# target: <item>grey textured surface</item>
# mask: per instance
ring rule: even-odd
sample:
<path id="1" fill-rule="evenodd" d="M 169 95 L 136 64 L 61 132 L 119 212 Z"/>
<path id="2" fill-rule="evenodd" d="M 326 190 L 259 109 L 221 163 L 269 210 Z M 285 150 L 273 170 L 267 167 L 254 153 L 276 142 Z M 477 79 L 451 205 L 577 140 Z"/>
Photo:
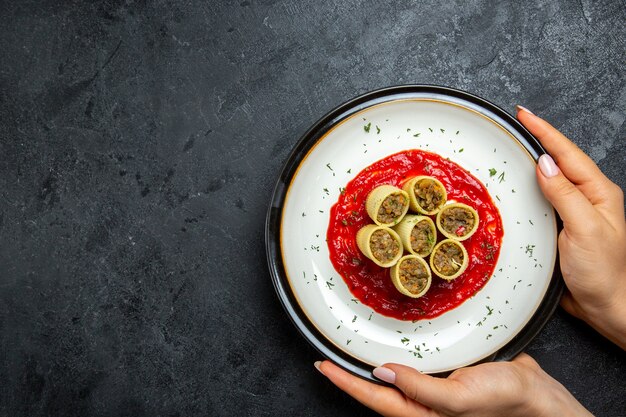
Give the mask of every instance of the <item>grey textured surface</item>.
<path id="1" fill-rule="evenodd" d="M 624 65 L 626 8 L 622 1 L 428 2 L 329 1 L 325 2 L 232 1 L 108 1 L 98 2 L 2 1 L 0 14 L 0 416 L 69 416 L 298 415 L 311 416 L 372 415 L 318 375 L 311 364 L 319 357 L 286 318 L 273 291 L 265 263 L 263 224 L 272 186 L 289 151 L 309 125 L 337 104 L 368 90 L 402 83 L 434 83 L 472 91 L 510 111 L 519 102 L 552 122 L 591 155 L 609 177 L 626 189 L 624 127 L 626 96 Z M 547 370 L 598 416 L 626 416 L 626 362 L 623 352 L 560 311 L 528 349 Z"/>

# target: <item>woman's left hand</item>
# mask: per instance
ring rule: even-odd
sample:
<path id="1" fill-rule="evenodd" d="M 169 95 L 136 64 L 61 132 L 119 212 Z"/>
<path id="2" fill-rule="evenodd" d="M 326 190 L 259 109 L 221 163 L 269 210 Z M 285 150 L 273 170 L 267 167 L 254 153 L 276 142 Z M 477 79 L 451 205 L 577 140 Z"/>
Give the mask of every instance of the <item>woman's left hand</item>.
<path id="1" fill-rule="evenodd" d="M 316 367 L 338 387 L 366 406 L 385 416 L 405 417 L 446 416 L 555 416 L 559 415 L 578 416 L 592 416 L 589 412 L 560 384 L 543 371 L 537 363 L 528 355 L 522 354 L 510 362 L 486 363 L 456 370 L 446 378 L 438 378 L 423 374 L 412 368 L 396 364 L 387 364 L 374 370 L 374 375 L 380 379 L 395 385 L 398 389 L 375 384 L 350 374 L 329 361 L 315 363 Z"/>

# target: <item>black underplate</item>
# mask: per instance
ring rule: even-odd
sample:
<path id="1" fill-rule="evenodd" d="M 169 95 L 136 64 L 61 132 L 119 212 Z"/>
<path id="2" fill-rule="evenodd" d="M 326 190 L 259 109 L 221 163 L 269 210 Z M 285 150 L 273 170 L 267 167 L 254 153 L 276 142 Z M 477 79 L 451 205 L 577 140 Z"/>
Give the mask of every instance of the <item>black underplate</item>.
<path id="1" fill-rule="evenodd" d="M 322 136 L 338 123 L 357 112 L 377 104 L 400 99 L 421 98 L 428 97 L 442 100 L 458 98 L 465 101 L 500 124 L 507 124 L 513 127 L 511 133 L 536 161 L 541 154 L 546 153 L 544 149 L 534 137 L 512 116 L 497 106 L 484 99 L 466 92 L 446 87 L 430 85 L 406 85 L 385 88 L 364 94 L 340 105 L 321 118 L 301 137 L 285 163 L 276 184 L 266 219 L 265 238 L 268 264 L 272 280 L 279 299 L 289 317 L 307 341 L 313 345 L 322 355 L 348 371 L 365 379 L 379 383 L 371 374 L 372 367 L 358 360 L 335 347 L 312 325 L 297 303 L 288 281 L 284 268 L 280 245 L 280 232 L 282 211 L 288 187 L 300 163 L 308 152 Z M 543 300 L 530 320 L 519 333 L 498 351 L 481 361 L 508 361 L 523 351 L 549 320 L 557 307 L 564 288 L 559 267 L 559 261 L 557 252 L 553 275 Z M 557 215 L 558 231 L 562 226 Z"/>

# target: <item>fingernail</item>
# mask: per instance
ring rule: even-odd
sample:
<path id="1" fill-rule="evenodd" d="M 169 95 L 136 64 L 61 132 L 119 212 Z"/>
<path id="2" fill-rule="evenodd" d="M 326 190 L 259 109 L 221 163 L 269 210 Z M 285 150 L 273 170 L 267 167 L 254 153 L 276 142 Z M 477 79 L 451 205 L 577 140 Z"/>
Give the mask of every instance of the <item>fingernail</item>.
<path id="1" fill-rule="evenodd" d="M 547 154 L 544 154 L 539 157 L 538 163 L 540 170 L 545 177 L 550 178 L 555 176 L 559 173 L 559 169 L 555 163 L 552 157 Z"/>
<path id="2" fill-rule="evenodd" d="M 374 376 L 386 382 L 391 384 L 395 383 L 396 377 L 396 376 L 395 372 L 388 368 L 382 367 L 377 367 L 372 372 Z"/>
<path id="3" fill-rule="evenodd" d="M 314 365 L 317 370 L 322 374 L 324 375 L 324 374 L 321 369 L 320 366 L 322 362 L 321 361 L 317 361 L 313 363 L 315 364 Z"/>
<path id="4" fill-rule="evenodd" d="M 524 111 L 532 115 L 533 115 L 535 114 L 531 112 L 531 111 L 524 107 L 520 105 L 517 105 L 516 108 L 520 111 Z"/>

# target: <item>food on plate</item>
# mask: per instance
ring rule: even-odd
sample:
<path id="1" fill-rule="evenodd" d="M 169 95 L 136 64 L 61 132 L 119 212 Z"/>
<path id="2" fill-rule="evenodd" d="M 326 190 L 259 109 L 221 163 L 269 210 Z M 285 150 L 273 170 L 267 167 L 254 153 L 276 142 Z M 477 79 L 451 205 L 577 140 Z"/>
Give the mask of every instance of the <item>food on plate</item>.
<path id="1" fill-rule="evenodd" d="M 413 298 L 418 298 L 425 294 L 431 286 L 432 276 L 429 266 L 424 259 L 416 255 L 410 255 L 402 256 L 398 261 L 390 270 L 391 280 L 398 291 L 403 294 Z"/>
<path id="2" fill-rule="evenodd" d="M 411 214 L 407 214 L 402 220 L 394 229 L 400 237 L 405 249 L 412 254 L 422 257 L 428 256 L 431 252 L 436 242 L 437 232 L 434 222 L 430 217 Z"/>
<path id="3" fill-rule="evenodd" d="M 429 320 L 457 307 L 483 288 L 492 276 L 500 253 L 504 231 L 501 216 L 486 187 L 466 169 L 454 162 L 434 153 L 418 149 L 411 149 L 392 154 L 364 168 L 342 187 L 337 202 L 331 209 L 326 240 L 328 244 L 330 261 L 356 300 L 378 313 L 401 320 Z M 442 184 L 441 190 L 428 182 L 418 185 L 433 186 L 441 201 L 444 190 L 446 204 L 461 202 L 471 205 L 480 215 L 480 223 L 472 236 L 461 243 L 458 238 L 448 245 L 437 247 L 437 241 L 449 238 L 441 234 L 436 224 L 436 213 L 426 215 L 410 208 L 397 224 L 382 228 L 375 225 L 367 206 L 367 198 L 382 184 L 392 188 L 395 193 L 413 181 L 413 190 L 418 178 L 433 178 Z M 400 291 L 393 281 L 389 269 L 404 255 L 416 255 L 424 259 L 431 269 L 432 284 L 421 297 L 413 298 Z M 399 238 L 397 250 L 390 233 L 381 235 L 386 239 L 373 239 L 382 246 L 394 249 L 386 257 L 382 251 L 376 250 L 380 258 L 398 258 L 387 263 L 382 263 L 373 256 L 371 242 L 372 229 L 396 231 Z M 426 253 L 429 241 L 426 233 L 428 220 L 415 222 L 419 218 L 428 218 L 434 225 L 430 225 L 434 240 L 431 244 L 436 253 Z M 402 230 L 407 223 L 408 233 Z M 433 268 L 431 261 L 440 269 Z M 412 246 L 411 231 L 414 239 Z"/>
<path id="4" fill-rule="evenodd" d="M 422 214 L 429 215 L 436 214 L 447 201 L 447 193 L 443 184 L 435 178 L 430 176 L 418 176 L 411 179 L 404 184 L 403 190 L 408 193 L 410 200 L 410 208 L 415 211 Z"/>
<path id="5" fill-rule="evenodd" d="M 469 262 L 469 257 L 467 251 L 461 242 L 451 239 L 444 239 L 437 244 L 433 250 L 430 259 L 430 265 L 433 273 L 444 279 L 449 281 L 454 279 L 461 275 L 467 269 Z"/>
<path id="6" fill-rule="evenodd" d="M 477 211 L 473 208 L 465 204 L 459 203 L 453 203 L 445 206 L 438 212 L 436 219 L 437 226 L 443 235 L 448 238 L 463 241 L 472 236 L 477 230 L 479 223 L 479 217 Z"/>
<path id="7" fill-rule="evenodd" d="M 373 189 L 368 195 L 366 201 L 366 210 L 371 219 L 379 226 L 392 226 L 396 224 L 402 219 L 409 209 L 409 195 L 404 191 L 392 185 L 382 185 Z"/>
<path id="8" fill-rule="evenodd" d="M 360 229 L 357 233 L 356 237 L 357 245 L 364 255 L 378 265 L 382 267 L 390 267 L 396 264 L 402 255 L 403 251 L 403 247 L 400 238 L 395 231 L 387 227 L 369 224 Z"/>

